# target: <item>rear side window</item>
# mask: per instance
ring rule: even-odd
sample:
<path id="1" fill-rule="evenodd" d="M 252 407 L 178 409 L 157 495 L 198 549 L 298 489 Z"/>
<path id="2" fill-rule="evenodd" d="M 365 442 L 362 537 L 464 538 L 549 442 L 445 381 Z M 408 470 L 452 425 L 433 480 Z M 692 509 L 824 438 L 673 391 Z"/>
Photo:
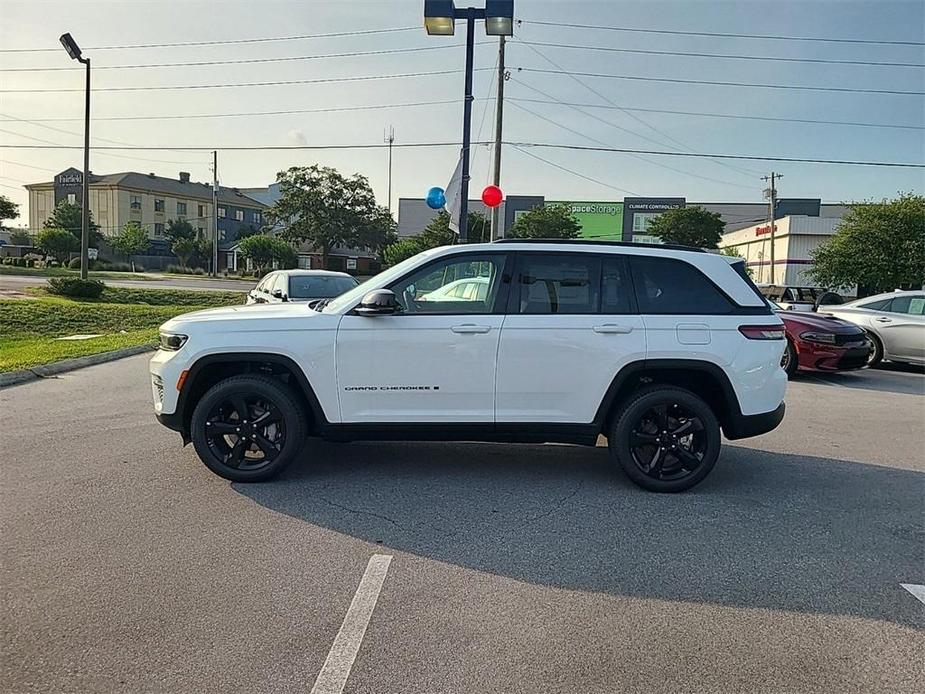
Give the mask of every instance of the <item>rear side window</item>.
<path id="1" fill-rule="evenodd" d="M 632 292 L 632 286 L 627 275 L 627 267 L 621 256 L 602 259 L 601 298 L 601 312 L 605 314 L 628 314 L 633 312 L 631 296 Z"/>
<path id="2" fill-rule="evenodd" d="M 891 299 L 884 299 L 864 304 L 860 304 L 859 307 L 860 308 L 871 310 L 884 310 L 891 301 Z"/>
<path id="3" fill-rule="evenodd" d="M 600 260 L 596 257 L 577 254 L 547 255 L 524 254 L 520 260 L 519 283 L 519 314 L 585 314 L 598 313 Z"/>
<path id="4" fill-rule="evenodd" d="M 698 269 L 686 262 L 674 259 L 637 256 L 630 258 L 630 262 L 639 312 L 643 314 L 665 315 L 678 314 L 729 314 L 735 309 L 730 300 Z"/>

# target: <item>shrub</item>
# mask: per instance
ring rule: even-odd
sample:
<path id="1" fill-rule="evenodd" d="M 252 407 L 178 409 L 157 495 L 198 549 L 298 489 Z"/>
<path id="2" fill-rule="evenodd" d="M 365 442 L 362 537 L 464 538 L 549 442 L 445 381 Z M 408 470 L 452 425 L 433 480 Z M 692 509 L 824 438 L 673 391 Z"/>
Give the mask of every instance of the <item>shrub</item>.
<path id="1" fill-rule="evenodd" d="M 81 257 L 77 257 L 70 260 L 67 265 L 68 268 L 73 270 L 80 269 L 81 263 Z"/>
<path id="2" fill-rule="evenodd" d="M 192 272 L 193 275 L 198 275 L 200 276 L 205 275 L 205 271 L 201 268 L 194 268 Z"/>
<path id="3" fill-rule="evenodd" d="M 104 283 L 100 281 L 91 279 L 85 280 L 75 277 L 54 277 L 47 280 L 48 291 L 53 294 L 76 298 L 99 298 L 105 287 Z"/>
<path id="4" fill-rule="evenodd" d="M 193 272 L 190 268 L 182 266 L 176 265 L 171 264 L 166 267 L 165 272 L 175 274 L 187 274 L 185 275 L 193 274 Z"/>
<path id="5" fill-rule="evenodd" d="M 132 272 L 132 266 L 128 263 L 120 262 L 116 262 L 106 267 L 106 271 L 119 272 Z"/>

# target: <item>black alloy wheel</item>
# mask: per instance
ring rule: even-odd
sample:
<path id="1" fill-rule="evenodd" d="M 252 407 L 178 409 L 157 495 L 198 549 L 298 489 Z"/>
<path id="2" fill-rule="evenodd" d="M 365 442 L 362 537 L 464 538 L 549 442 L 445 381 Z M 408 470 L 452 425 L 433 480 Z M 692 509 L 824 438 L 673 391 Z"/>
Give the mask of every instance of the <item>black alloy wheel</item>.
<path id="1" fill-rule="evenodd" d="M 640 391 L 621 414 L 613 430 L 610 440 L 611 450 L 631 480 L 650 491 L 675 492 L 686 490 L 702 481 L 714 466 L 718 456 L 720 445 L 719 423 L 710 407 L 701 399 L 689 391 L 671 386 L 651 386 Z"/>
<path id="2" fill-rule="evenodd" d="M 216 474 L 234 481 L 263 481 L 278 474 L 298 453 L 304 441 L 304 413 L 299 402 L 287 385 L 273 378 L 247 375 L 233 377 L 218 383 L 204 395 L 195 408 L 191 423 L 191 434 L 196 451 L 202 461 Z"/>

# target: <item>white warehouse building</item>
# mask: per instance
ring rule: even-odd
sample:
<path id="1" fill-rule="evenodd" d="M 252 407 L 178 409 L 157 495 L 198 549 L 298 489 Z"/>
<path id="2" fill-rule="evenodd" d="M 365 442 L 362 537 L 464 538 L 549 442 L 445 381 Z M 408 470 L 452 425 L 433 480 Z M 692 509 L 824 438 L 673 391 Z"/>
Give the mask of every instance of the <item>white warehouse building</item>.
<path id="1" fill-rule="evenodd" d="M 767 222 L 726 233 L 719 244 L 720 248 L 730 248 L 745 259 L 747 265 L 751 270 L 754 282 L 790 286 L 814 286 L 815 284 L 806 274 L 812 265 L 811 252 L 834 235 L 842 217 L 819 217 L 799 215 L 791 215 L 774 220 L 774 266 L 771 270 L 771 228 Z"/>

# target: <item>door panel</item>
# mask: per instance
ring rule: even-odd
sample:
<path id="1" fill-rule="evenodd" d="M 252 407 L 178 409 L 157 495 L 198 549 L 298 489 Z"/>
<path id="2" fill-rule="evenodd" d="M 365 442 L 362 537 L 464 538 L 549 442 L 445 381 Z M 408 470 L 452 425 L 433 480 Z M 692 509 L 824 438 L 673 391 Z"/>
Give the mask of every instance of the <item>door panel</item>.
<path id="1" fill-rule="evenodd" d="M 508 315 L 503 325 L 498 355 L 496 418 L 498 422 L 590 423 L 615 375 L 626 363 L 645 358 L 646 340 L 641 317 L 632 314 L 631 291 L 622 257 L 602 260 L 589 254 L 557 254 L 523 253 L 518 260 Z"/>
<path id="2" fill-rule="evenodd" d="M 922 299 L 912 296 L 904 296 L 893 299 L 887 311 L 879 313 L 870 320 L 882 339 L 887 357 L 905 358 L 917 361 L 925 360 L 925 318 L 920 313 Z"/>

